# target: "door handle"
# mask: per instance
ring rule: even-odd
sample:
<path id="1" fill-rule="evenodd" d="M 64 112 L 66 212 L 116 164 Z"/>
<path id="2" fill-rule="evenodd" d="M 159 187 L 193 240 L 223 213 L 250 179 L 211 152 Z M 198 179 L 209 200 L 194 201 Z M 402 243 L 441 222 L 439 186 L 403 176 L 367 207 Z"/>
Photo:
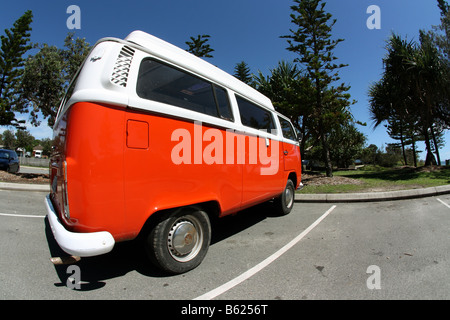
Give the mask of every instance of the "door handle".
<path id="1" fill-rule="evenodd" d="M 288 153 L 288 151 L 286 149 L 284 152 L 284 155 L 287 155 Z"/>

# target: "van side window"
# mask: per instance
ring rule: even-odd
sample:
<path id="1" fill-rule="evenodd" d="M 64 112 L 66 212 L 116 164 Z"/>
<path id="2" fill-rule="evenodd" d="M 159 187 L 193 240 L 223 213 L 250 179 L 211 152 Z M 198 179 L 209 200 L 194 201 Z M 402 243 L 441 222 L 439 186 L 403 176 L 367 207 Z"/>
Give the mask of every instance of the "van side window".
<path id="1" fill-rule="evenodd" d="M 234 121 L 234 118 L 231 111 L 229 100 L 226 90 L 221 88 L 214 85 L 215 94 L 216 100 L 218 107 L 220 116 L 225 119 L 227 120 Z"/>
<path id="2" fill-rule="evenodd" d="M 228 99 L 225 90 L 214 85 L 200 78 L 188 73 L 152 59 L 144 59 L 141 64 L 137 84 L 137 95 L 142 98 L 172 105 L 205 114 L 229 120 L 233 120 Z"/>
<path id="3" fill-rule="evenodd" d="M 260 107 L 240 97 L 236 96 L 242 123 L 246 126 L 260 130 L 263 129 L 270 133 L 272 129 L 275 129 L 273 118 L 271 112 Z"/>
<path id="4" fill-rule="evenodd" d="M 278 117 L 281 125 L 282 133 L 284 138 L 292 140 L 296 140 L 296 135 L 294 130 L 290 122 L 285 119 Z"/>

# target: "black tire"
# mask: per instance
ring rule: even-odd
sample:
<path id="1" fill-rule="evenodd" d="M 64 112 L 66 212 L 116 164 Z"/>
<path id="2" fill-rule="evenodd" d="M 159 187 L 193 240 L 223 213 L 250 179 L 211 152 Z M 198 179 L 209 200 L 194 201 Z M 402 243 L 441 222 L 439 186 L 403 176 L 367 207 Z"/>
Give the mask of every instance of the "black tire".
<path id="1" fill-rule="evenodd" d="M 164 271 L 174 274 L 181 274 L 196 268 L 203 260 L 208 250 L 211 239 L 211 226 L 207 213 L 196 207 L 179 208 L 163 217 L 154 227 L 149 233 L 145 241 L 146 249 L 148 255 L 153 264 Z"/>
<path id="2" fill-rule="evenodd" d="M 277 211 L 279 215 L 286 215 L 290 213 L 294 205 L 295 193 L 295 188 L 294 184 L 292 180 L 288 179 L 286 186 L 283 192 L 279 197 L 275 199 L 274 203 Z"/>
<path id="3" fill-rule="evenodd" d="M 15 170 L 12 169 L 10 165 L 9 165 L 6 171 L 9 173 L 18 173 L 19 169 L 18 165 Z"/>

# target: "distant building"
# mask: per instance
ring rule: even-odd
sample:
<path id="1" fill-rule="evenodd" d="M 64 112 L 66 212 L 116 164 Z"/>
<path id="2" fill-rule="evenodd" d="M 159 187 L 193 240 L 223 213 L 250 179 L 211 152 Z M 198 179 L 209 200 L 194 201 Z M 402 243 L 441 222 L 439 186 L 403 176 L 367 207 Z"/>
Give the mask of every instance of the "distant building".
<path id="1" fill-rule="evenodd" d="M 38 158 L 42 158 L 43 154 L 43 149 L 45 149 L 41 146 L 39 145 L 33 148 L 33 157 Z"/>

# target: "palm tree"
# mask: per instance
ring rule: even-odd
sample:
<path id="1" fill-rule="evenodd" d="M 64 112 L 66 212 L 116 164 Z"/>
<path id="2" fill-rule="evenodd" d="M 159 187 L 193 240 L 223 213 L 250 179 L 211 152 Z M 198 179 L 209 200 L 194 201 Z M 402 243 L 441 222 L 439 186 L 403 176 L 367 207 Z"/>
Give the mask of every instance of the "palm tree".
<path id="1" fill-rule="evenodd" d="M 445 65 L 441 56 L 429 37 L 421 31 L 420 44 L 408 42 L 397 35 L 392 35 L 388 41 L 387 48 L 388 53 L 383 61 L 384 65 L 384 71 L 382 79 L 369 87 L 369 107 L 375 127 L 390 119 L 399 119 L 409 124 L 418 126 L 424 138 L 427 150 L 426 165 L 436 163 L 432 151 L 429 131 L 434 137 L 433 124 L 438 120 L 450 125 L 450 119 L 448 110 L 449 84 L 448 70 Z"/>
<path id="2" fill-rule="evenodd" d="M 314 132 L 315 128 L 314 121 L 314 117 L 311 117 L 311 113 L 314 111 L 312 97 L 312 87 L 311 80 L 303 73 L 299 70 L 295 64 L 284 61 L 280 61 L 275 69 L 270 70 L 270 76 L 264 76 L 260 70 L 254 78 L 256 89 L 271 99 L 276 110 L 289 117 L 296 128 L 302 133 L 303 137 L 301 144 L 301 148 L 302 156 L 305 149 L 305 143 L 310 135 L 318 136 Z"/>
<path id="3" fill-rule="evenodd" d="M 435 123 L 440 120 L 449 123 L 448 112 L 448 88 L 449 84 L 448 71 L 436 47 L 432 42 L 430 37 L 422 31 L 420 33 L 420 45 L 418 45 L 411 60 L 406 63 L 411 68 L 411 80 L 413 84 L 413 90 L 417 104 L 417 114 L 421 120 L 422 128 L 422 132 L 425 138 L 425 142 L 427 150 L 427 157 L 426 164 L 437 163 L 432 153 L 431 141 L 429 131 L 436 146 L 436 142 L 435 133 L 433 128 Z M 438 148 L 436 148 L 437 156 L 439 160 Z"/>

